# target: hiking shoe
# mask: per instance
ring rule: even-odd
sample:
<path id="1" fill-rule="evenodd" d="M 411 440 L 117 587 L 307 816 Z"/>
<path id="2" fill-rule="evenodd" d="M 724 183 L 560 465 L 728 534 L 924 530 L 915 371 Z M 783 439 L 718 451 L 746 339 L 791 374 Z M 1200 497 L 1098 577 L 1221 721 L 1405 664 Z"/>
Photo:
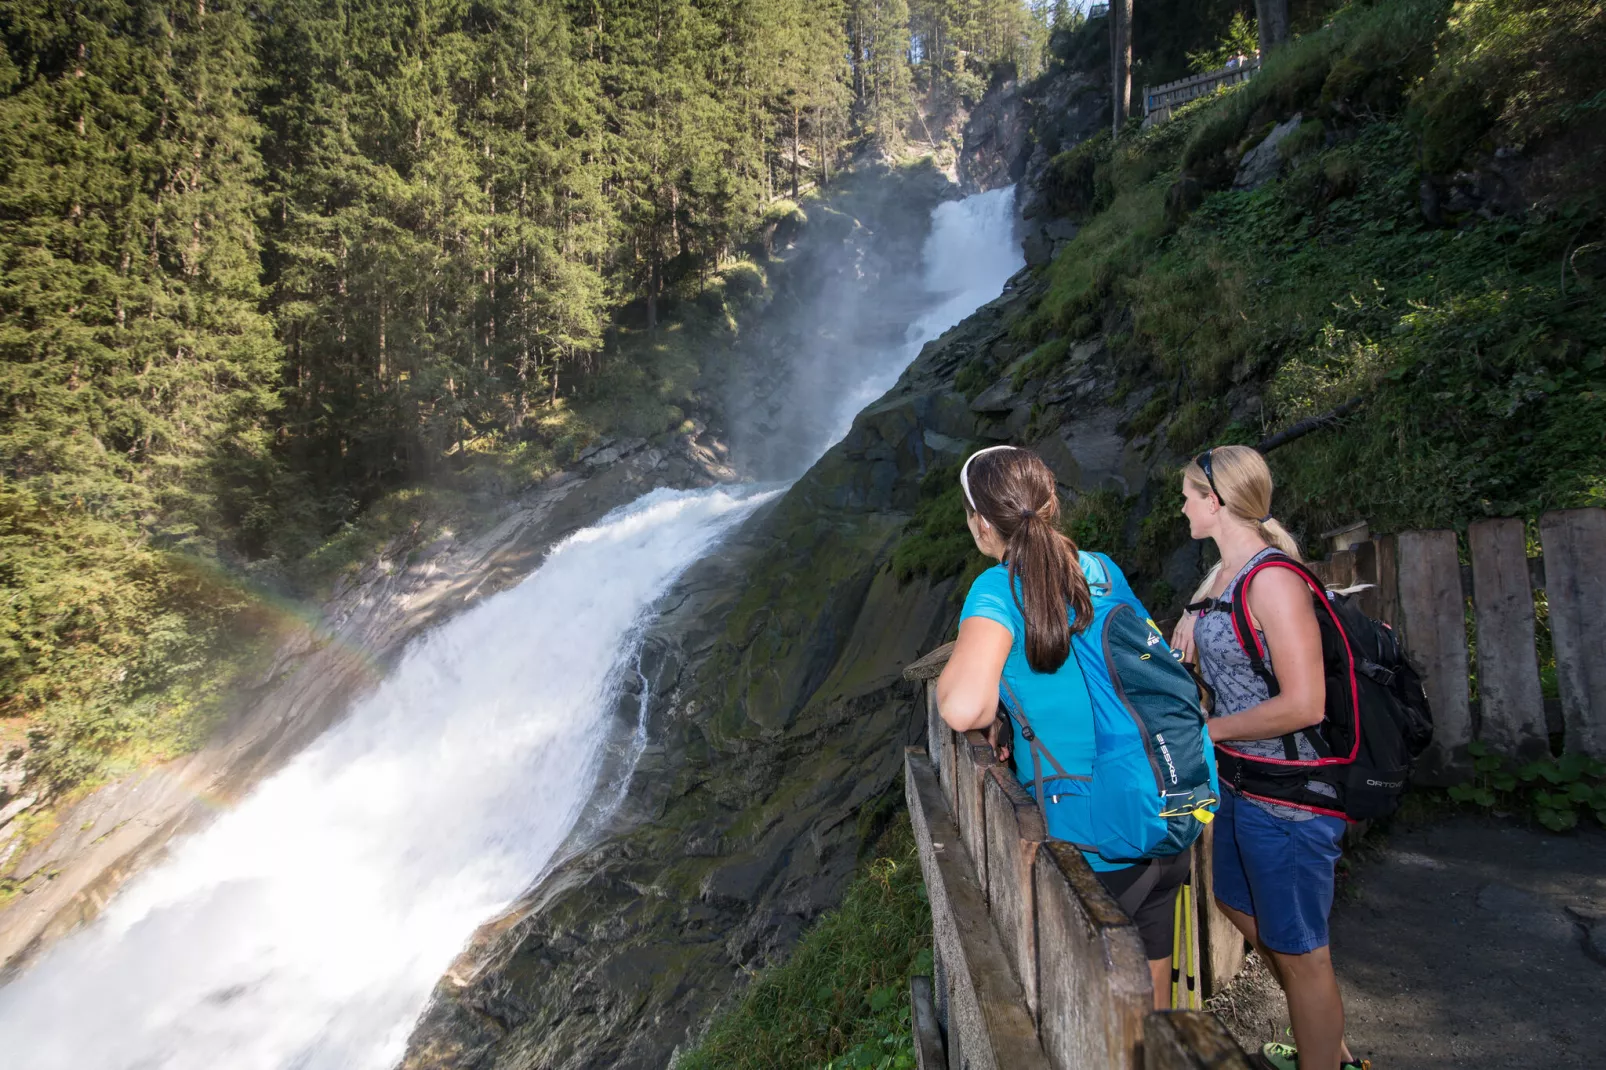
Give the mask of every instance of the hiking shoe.
<path id="1" fill-rule="evenodd" d="M 1280 1041 L 1272 1041 L 1264 1044 L 1260 1052 L 1260 1065 L 1267 1070 L 1297 1070 L 1298 1066 L 1297 1050 L 1293 1044 Z"/>
<path id="2" fill-rule="evenodd" d="M 1260 1054 L 1260 1063 L 1265 1070 L 1298 1070 L 1298 1059 L 1297 1050 L 1293 1044 L 1274 1040 L 1263 1045 Z M 1352 1060 L 1341 1062 L 1341 1070 L 1371 1070 L 1371 1065 L 1368 1059 Z"/>

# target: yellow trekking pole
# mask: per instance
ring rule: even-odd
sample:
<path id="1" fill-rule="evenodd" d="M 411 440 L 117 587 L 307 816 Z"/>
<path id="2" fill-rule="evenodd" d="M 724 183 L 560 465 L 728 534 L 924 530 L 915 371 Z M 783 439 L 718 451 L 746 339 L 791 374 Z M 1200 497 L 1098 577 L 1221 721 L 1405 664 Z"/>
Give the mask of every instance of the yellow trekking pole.
<path id="1" fill-rule="evenodd" d="M 1180 900 L 1182 907 L 1183 931 L 1182 944 L 1187 960 L 1184 974 L 1187 993 L 1186 1005 L 1188 1009 L 1199 1009 L 1201 1005 L 1198 998 L 1199 994 L 1196 985 L 1198 977 L 1198 964 L 1195 951 L 1195 914 L 1190 882 L 1182 884 Z"/>
<path id="2" fill-rule="evenodd" d="M 1184 937 L 1184 899 L 1188 886 L 1185 882 L 1174 901 L 1173 949 L 1171 959 L 1170 984 L 1170 996 L 1169 1005 L 1174 1009 L 1178 1009 L 1179 977 L 1183 957 Z"/>

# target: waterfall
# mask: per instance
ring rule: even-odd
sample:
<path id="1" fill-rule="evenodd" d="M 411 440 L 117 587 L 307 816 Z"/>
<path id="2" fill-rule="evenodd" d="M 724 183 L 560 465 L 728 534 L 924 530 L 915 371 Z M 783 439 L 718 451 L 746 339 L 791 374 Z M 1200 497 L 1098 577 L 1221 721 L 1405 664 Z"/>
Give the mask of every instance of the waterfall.
<path id="1" fill-rule="evenodd" d="M 720 487 L 697 491 L 654 490 L 557 545 L 529 578 L 413 641 L 387 679 L 329 731 L 207 828 L 173 845 L 166 861 L 128 884 L 93 924 L 63 940 L 0 991 L 0 1048 L 6 1065 L 41 1070 L 354 1070 L 394 1066 L 433 986 L 479 925 L 508 907 L 549 865 L 595 788 L 606 728 L 654 605 L 680 574 L 778 489 Z M 924 253 L 925 284 L 937 300 L 909 329 L 906 344 L 839 385 L 830 414 L 838 439 L 860 407 L 888 388 L 921 345 L 992 297 L 1022 262 L 1011 238 L 1012 192 L 996 191 L 938 207 Z"/>

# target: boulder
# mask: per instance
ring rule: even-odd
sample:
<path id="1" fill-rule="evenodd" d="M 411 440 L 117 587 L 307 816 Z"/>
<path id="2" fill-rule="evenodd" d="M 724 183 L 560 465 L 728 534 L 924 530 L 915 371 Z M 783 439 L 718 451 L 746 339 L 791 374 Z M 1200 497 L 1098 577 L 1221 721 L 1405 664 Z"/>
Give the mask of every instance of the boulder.
<path id="1" fill-rule="evenodd" d="M 1282 160 L 1277 148 L 1280 143 L 1299 128 L 1303 120 L 1302 113 L 1296 113 L 1293 117 L 1278 125 L 1257 145 L 1243 156 L 1233 184 L 1233 189 L 1243 191 L 1257 189 L 1279 176 L 1282 168 Z"/>

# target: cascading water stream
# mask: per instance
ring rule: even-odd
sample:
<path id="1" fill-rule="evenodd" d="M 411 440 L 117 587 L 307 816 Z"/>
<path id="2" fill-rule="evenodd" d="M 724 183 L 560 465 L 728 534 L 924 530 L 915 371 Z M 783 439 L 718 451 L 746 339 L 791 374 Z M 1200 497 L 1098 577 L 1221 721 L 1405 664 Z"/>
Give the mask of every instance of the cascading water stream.
<path id="1" fill-rule="evenodd" d="M 608 717 L 655 603 L 683 571 L 777 489 L 725 488 L 696 491 L 655 490 L 561 543 L 525 581 L 412 642 L 391 676 L 344 719 L 230 812 L 174 847 L 165 863 L 132 882 L 90 927 L 66 939 L 0 992 L 0 1051 L 5 1065 L 41 1070 L 218 1070 L 350 1070 L 394 1066 L 434 984 L 478 926 L 517 898 L 550 864 L 595 789 Z M 924 254 L 926 287 L 939 299 L 908 331 L 908 341 L 840 387 L 831 413 L 841 437 L 858 408 L 887 389 L 921 346 L 994 295 L 1022 262 L 1012 240 L 1012 192 L 1005 189 L 938 207 Z"/>

